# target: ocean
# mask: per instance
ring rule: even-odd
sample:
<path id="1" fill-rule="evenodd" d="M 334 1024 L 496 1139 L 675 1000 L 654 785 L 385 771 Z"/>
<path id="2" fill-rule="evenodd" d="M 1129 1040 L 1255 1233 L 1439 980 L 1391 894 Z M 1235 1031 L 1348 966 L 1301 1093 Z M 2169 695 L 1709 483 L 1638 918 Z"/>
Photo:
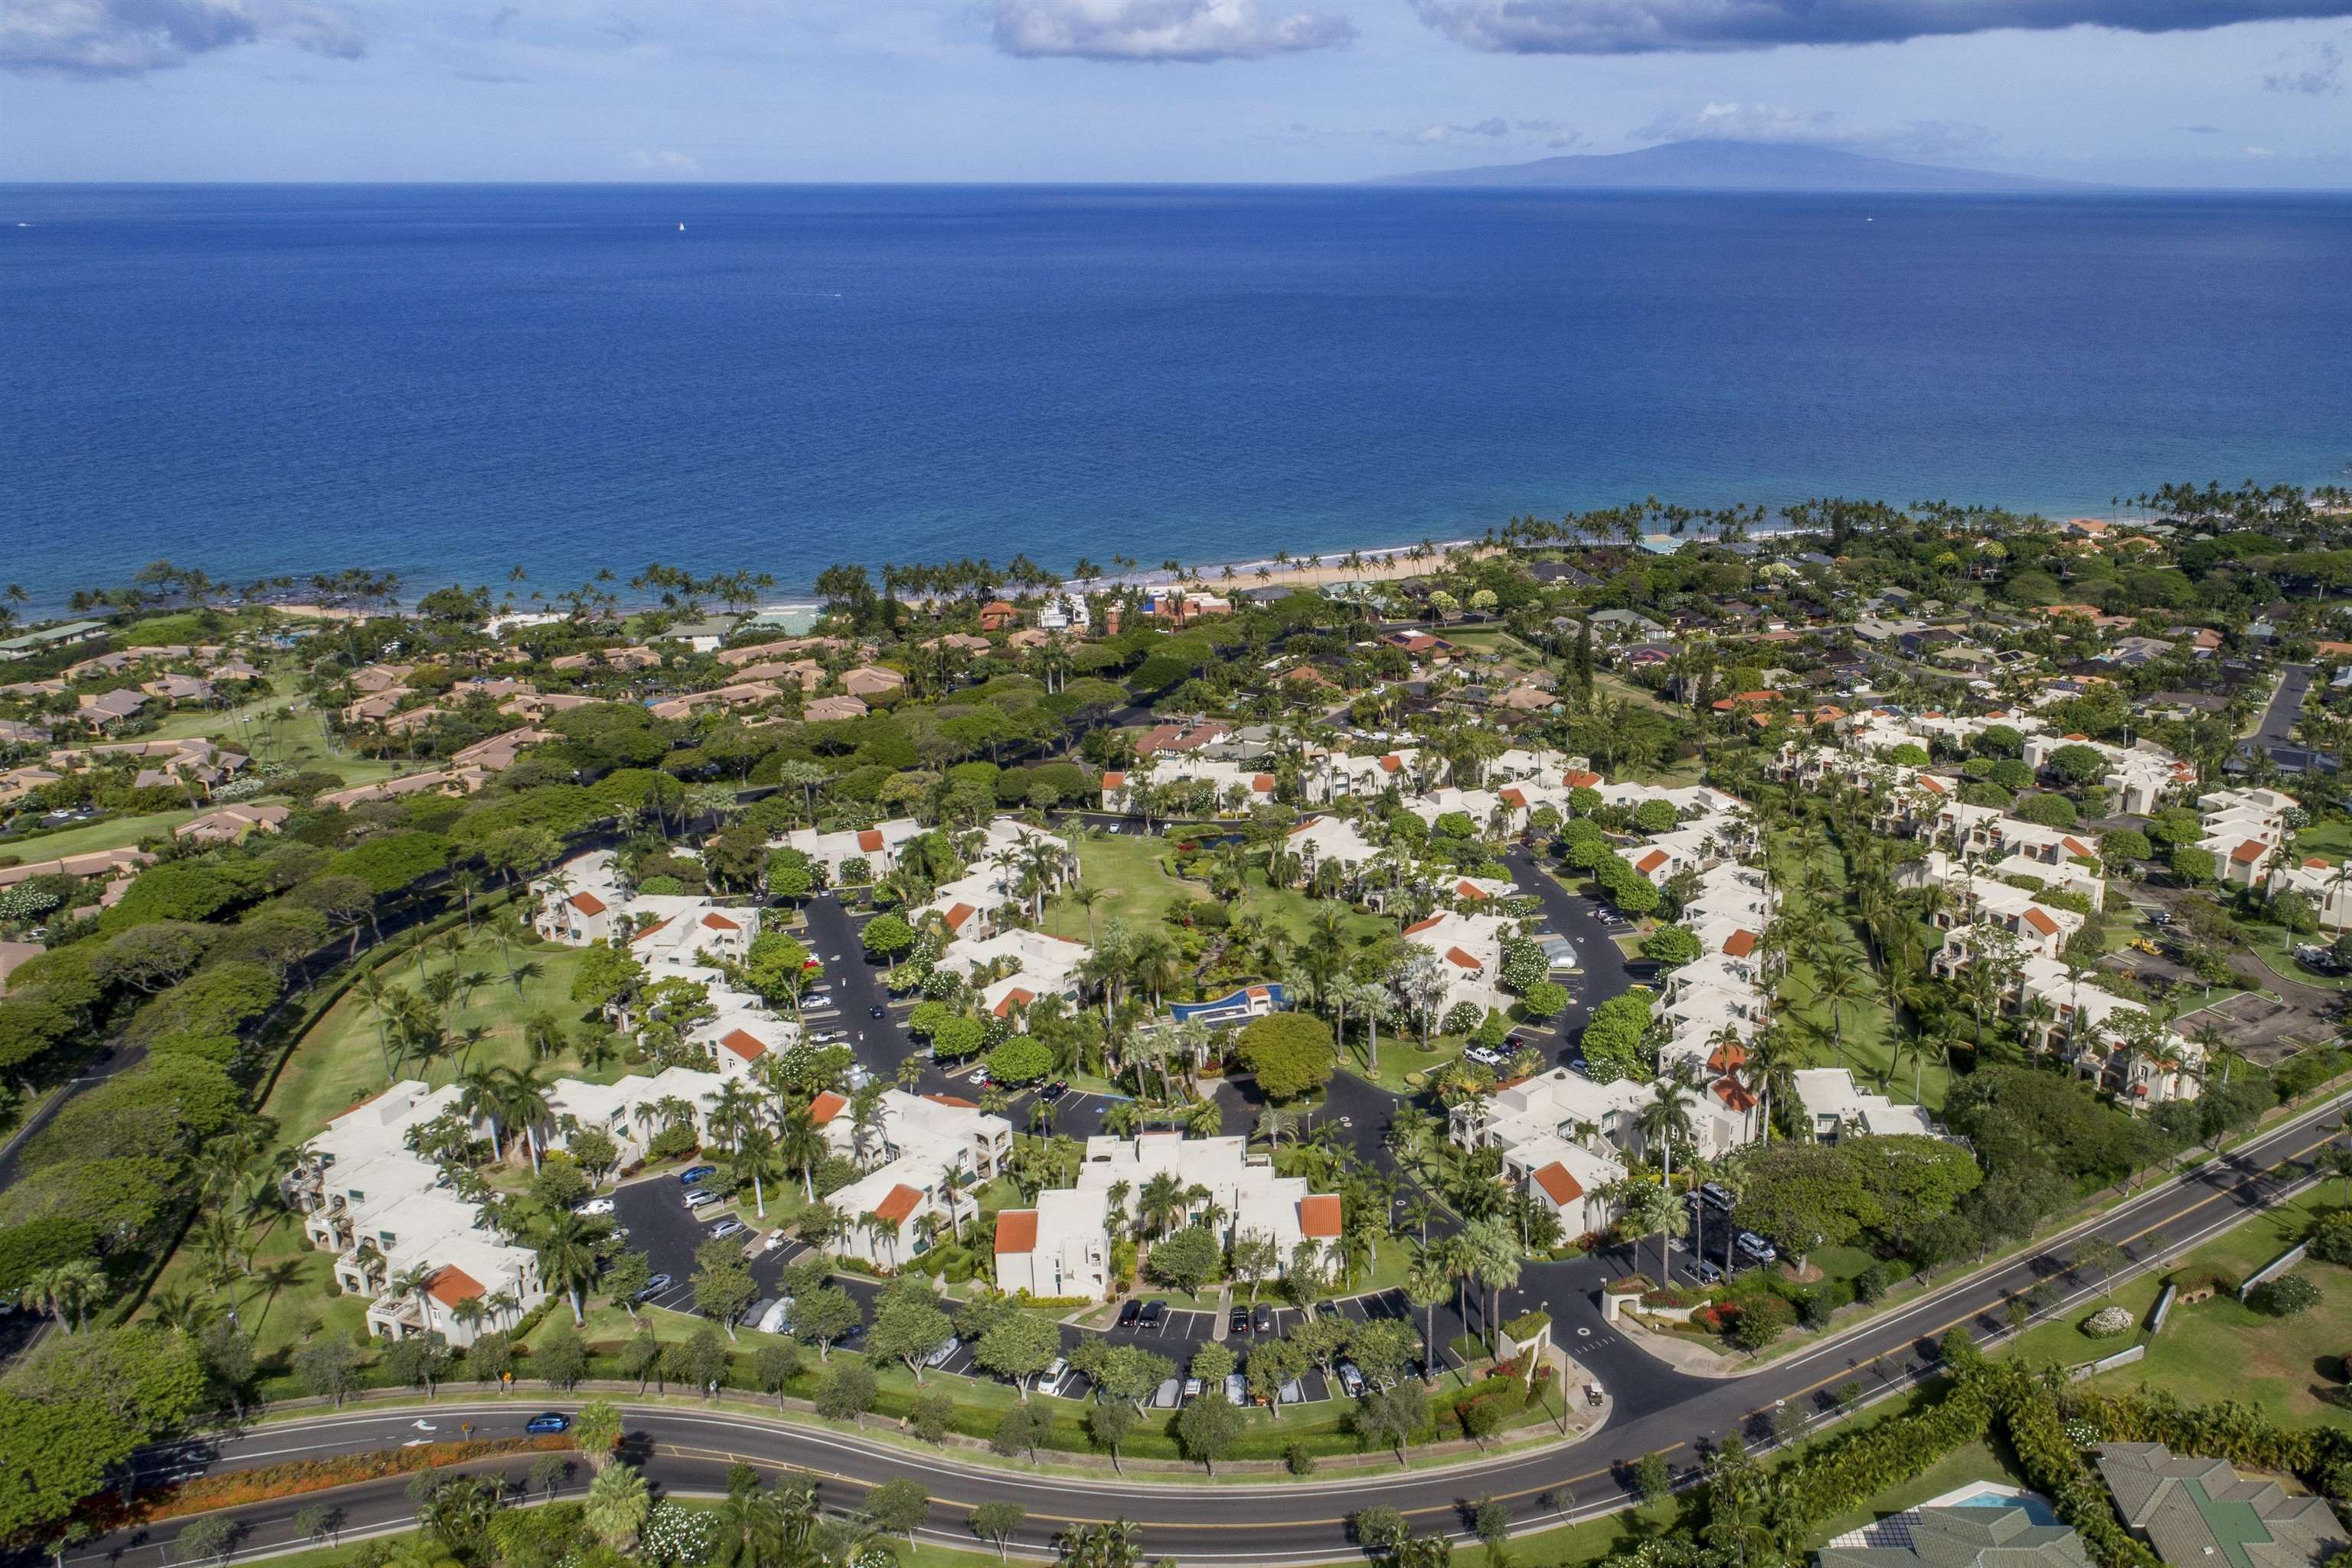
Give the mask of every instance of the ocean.
<path id="1" fill-rule="evenodd" d="M 47 605 L 164 557 L 234 581 L 356 566 L 399 572 L 411 593 L 453 581 L 562 590 L 603 567 L 767 571 L 788 591 L 832 563 L 984 558 L 1207 563 L 1476 535 L 1508 520 L 1656 497 L 1695 505 L 1836 495 L 2090 510 L 2168 480 L 2344 482 L 2352 454 L 2352 198 L 2335 196 L 1886 197 L 1342 188 L 1043 187 L 0 187 L 0 574 Z"/>

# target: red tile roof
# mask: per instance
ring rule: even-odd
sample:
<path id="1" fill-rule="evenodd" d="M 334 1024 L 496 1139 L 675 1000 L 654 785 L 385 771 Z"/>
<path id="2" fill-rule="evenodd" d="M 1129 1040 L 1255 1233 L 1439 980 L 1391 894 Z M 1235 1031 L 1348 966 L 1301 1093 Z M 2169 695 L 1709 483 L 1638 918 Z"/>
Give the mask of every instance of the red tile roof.
<path id="1" fill-rule="evenodd" d="M 2043 936 L 2054 935 L 2060 929 L 2054 920 L 2041 909 L 2030 907 L 2023 911 L 2023 920 Z"/>
<path id="2" fill-rule="evenodd" d="M 1533 1179 L 1537 1184 L 1556 1205 L 1564 1206 L 1584 1195 L 1584 1190 L 1573 1175 L 1559 1162 L 1552 1162 L 1533 1172 Z"/>
<path id="3" fill-rule="evenodd" d="M 812 1121 L 818 1126 L 824 1126 L 848 1106 L 848 1102 L 845 1098 L 832 1090 L 819 1092 L 809 1107 Z"/>
<path id="4" fill-rule="evenodd" d="M 2075 837 L 2069 836 L 2062 838 L 2062 843 L 2070 854 L 2085 858 L 2095 858 L 2093 850 Z"/>
<path id="5" fill-rule="evenodd" d="M 1256 793 L 1270 793 L 1276 788 L 1276 780 L 1275 775 L 1265 773 L 1253 774 L 1252 788 Z"/>
<path id="6" fill-rule="evenodd" d="M 1753 952 L 1758 941 L 1757 933 L 1742 929 L 1734 931 L 1724 942 L 1723 951 L 1727 956 L 1738 958 L 1747 957 Z"/>
<path id="7" fill-rule="evenodd" d="M 1466 971 L 1476 972 L 1482 969 L 1481 962 L 1457 945 L 1449 949 L 1444 956 L 1447 961 Z"/>
<path id="8" fill-rule="evenodd" d="M 1755 1097 L 1735 1080 L 1727 1077 L 1717 1081 L 1712 1089 L 1729 1110 L 1743 1113 L 1754 1108 L 1758 1102 Z"/>
<path id="9" fill-rule="evenodd" d="M 1707 1060 L 1708 1069 L 1720 1073 L 1727 1074 L 1744 1066 L 1748 1059 L 1748 1054 L 1741 1043 L 1735 1039 L 1726 1041 L 1716 1048 Z"/>
<path id="10" fill-rule="evenodd" d="M 1414 934 L 1438 925 L 1444 917 L 1434 915 L 1404 928 L 1402 934 Z"/>
<path id="11" fill-rule="evenodd" d="M 1946 793 L 1944 784 L 1931 775 L 1919 774 L 1916 781 L 1920 786 L 1938 795 Z"/>
<path id="12" fill-rule="evenodd" d="M 585 915 L 593 916 L 605 912 L 608 906 L 593 894 L 583 891 L 571 896 L 568 902 Z"/>
<path id="13" fill-rule="evenodd" d="M 2241 843 L 2231 853 L 2232 861 L 2242 864 L 2252 864 L 2260 859 L 2264 852 L 2264 846 L 2258 841 L 2250 839 Z"/>
<path id="14" fill-rule="evenodd" d="M 665 929 L 669 922 L 665 919 L 648 926 L 631 938 L 633 942 L 646 939 Z"/>
<path id="15" fill-rule="evenodd" d="M 922 1098 L 931 1102 L 956 1109 L 979 1109 L 977 1102 L 960 1097 L 944 1094 L 926 1094 Z"/>
<path id="16" fill-rule="evenodd" d="M 945 922 L 951 931 L 960 931 L 961 926 L 976 912 L 972 906 L 958 901 L 945 913 Z"/>
<path id="17" fill-rule="evenodd" d="M 746 1061 L 754 1061 L 767 1053 L 767 1045 L 743 1029 L 735 1029 L 722 1037 L 719 1043 Z"/>
<path id="18" fill-rule="evenodd" d="M 1403 763 L 1399 755 L 1392 753 L 1381 756 L 1379 760 L 1379 765 L 1382 771 L 1391 773 L 1399 772 Z"/>
<path id="19" fill-rule="evenodd" d="M 918 1189 L 901 1184 L 896 1185 L 870 1212 L 882 1220 L 903 1223 L 921 1202 L 922 1194 Z"/>
<path id="20" fill-rule="evenodd" d="M 1342 1228 L 1341 1199 L 1337 1195 L 1313 1194 L 1301 1199 L 1299 1203 L 1299 1220 L 1302 1236 L 1313 1238 L 1335 1238 L 1340 1236 Z"/>
<path id="21" fill-rule="evenodd" d="M 1516 807 L 1526 808 L 1528 803 L 1524 792 L 1516 786 L 1503 788 L 1497 795 L 1501 800 Z"/>
<path id="22" fill-rule="evenodd" d="M 870 828 L 858 832 L 856 842 L 859 848 L 868 853 L 878 852 L 885 847 L 884 837 L 878 830 Z"/>
<path id="23" fill-rule="evenodd" d="M 1101 781 L 1102 787 L 1107 790 L 1116 789 L 1123 786 L 1126 781 L 1125 772 L 1114 770 L 1104 772 Z"/>
<path id="24" fill-rule="evenodd" d="M 714 912 L 706 915 L 701 922 L 707 929 L 725 931 L 740 931 L 740 924 L 719 914 Z"/>
<path id="25" fill-rule="evenodd" d="M 1034 1252 L 1036 1244 L 1039 1215 L 1034 1209 L 1008 1209 L 1000 1211 L 996 1222 L 994 1249 L 998 1254 L 1024 1254 Z"/>
<path id="26" fill-rule="evenodd" d="M 433 1276 L 426 1287 L 427 1294 L 446 1306 L 454 1307 L 466 1300 L 482 1296 L 487 1292 L 483 1284 L 455 1266 L 445 1266 Z"/>
<path id="27" fill-rule="evenodd" d="M 1602 781 L 1601 775 L 1586 771 L 1577 770 L 1565 773 L 1563 778 L 1570 788 L 1596 788 Z"/>
<path id="28" fill-rule="evenodd" d="M 1635 869 L 1645 875 L 1666 863 L 1670 858 L 1666 852 L 1662 850 L 1654 849 L 1635 865 Z"/>
<path id="29" fill-rule="evenodd" d="M 1016 986 L 1011 989 L 993 1009 L 996 1016 L 1007 1017 L 1015 1006 L 1025 1007 L 1035 1000 L 1034 994 L 1027 989 Z"/>

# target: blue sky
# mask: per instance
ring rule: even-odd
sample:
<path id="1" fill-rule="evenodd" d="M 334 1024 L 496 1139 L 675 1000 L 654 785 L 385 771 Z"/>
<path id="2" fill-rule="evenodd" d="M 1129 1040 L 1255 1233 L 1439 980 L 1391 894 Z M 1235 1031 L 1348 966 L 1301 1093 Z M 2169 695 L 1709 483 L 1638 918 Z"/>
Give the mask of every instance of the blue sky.
<path id="1" fill-rule="evenodd" d="M 1696 134 L 1825 143 L 1883 155 L 2093 181 L 2233 187 L 2352 186 L 2352 0 L 7 0 L 0 9 L 0 178 L 37 180 L 1326 181 L 1568 153 L 1614 153 Z"/>

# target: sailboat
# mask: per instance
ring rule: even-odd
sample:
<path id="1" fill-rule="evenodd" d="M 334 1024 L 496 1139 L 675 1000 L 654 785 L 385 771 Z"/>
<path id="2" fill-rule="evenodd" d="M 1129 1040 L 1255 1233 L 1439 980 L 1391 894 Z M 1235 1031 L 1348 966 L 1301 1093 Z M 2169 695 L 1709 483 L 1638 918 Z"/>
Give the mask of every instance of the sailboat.
<path id="1" fill-rule="evenodd" d="M 677 225 L 678 232 L 685 232 L 686 226 L 682 221 Z"/>

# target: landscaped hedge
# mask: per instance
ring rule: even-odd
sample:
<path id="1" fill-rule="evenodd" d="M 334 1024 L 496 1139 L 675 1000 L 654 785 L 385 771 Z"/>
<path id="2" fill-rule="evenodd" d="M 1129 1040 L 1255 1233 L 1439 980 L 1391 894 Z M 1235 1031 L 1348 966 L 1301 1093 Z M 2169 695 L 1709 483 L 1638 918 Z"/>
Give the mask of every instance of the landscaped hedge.
<path id="1" fill-rule="evenodd" d="M 126 1508 L 117 1491 L 102 1494 L 84 1505 L 83 1515 L 101 1532 L 194 1514 L 507 1455 L 572 1451 L 576 1446 L 568 1436 L 445 1442 L 368 1451 L 205 1476 L 137 1494 Z"/>

